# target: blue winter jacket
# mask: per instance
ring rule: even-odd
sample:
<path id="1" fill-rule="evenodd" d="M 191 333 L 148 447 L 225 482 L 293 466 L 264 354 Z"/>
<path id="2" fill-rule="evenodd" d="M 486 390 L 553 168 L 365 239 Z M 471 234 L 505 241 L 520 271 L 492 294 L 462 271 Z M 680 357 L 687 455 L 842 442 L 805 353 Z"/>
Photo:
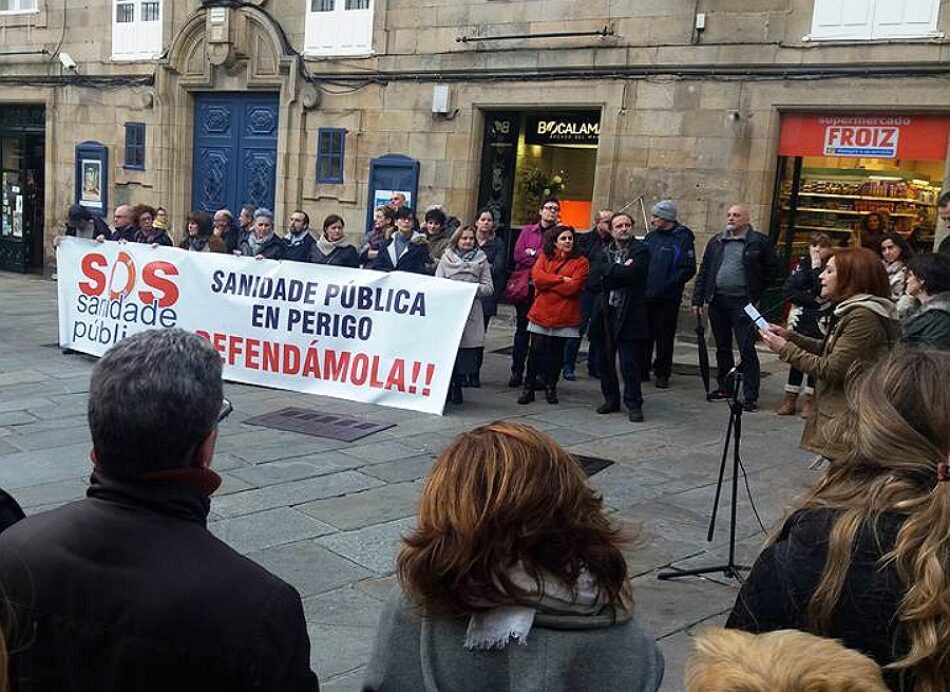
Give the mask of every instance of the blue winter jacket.
<path id="1" fill-rule="evenodd" d="M 650 267 L 647 281 L 646 298 L 650 300 L 678 300 L 682 297 L 683 286 L 696 274 L 696 264 L 694 235 L 689 228 L 677 223 L 674 227 L 667 231 L 655 230 L 649 231 L 643 242 L 650 248 Z"/>

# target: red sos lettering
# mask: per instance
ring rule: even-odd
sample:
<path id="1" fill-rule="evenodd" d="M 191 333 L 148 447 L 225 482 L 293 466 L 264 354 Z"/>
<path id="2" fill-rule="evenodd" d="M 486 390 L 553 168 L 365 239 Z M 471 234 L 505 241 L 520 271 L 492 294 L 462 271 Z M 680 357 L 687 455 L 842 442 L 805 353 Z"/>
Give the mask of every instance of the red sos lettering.
<path id="1" fill-rule="evenodd" d="M 140 277 L 134 260 L 126 251 L 120 251 L 110 272 L 109 262 L 102 253 L 91 253 L 84 256 L 81 263 L 81 271 L 87 280 L 79 281 L 79 288 L 82 293 L 90 297 L 101 296 L 107 291 L 110 300 L 116 300 L 132 294 L 138 284 L 143 284 L 137 292 L 137 297 L 142 303 L 152 305 L 156 300 L 160 308 L 172 307 L 178 300 L 180 295 L 178 287 L 171 278 L 179 274 L 177 267 L 166 261 L 153 261 L 145 264 Z M 115 285 L 118 280 L 122 285 Z"/>

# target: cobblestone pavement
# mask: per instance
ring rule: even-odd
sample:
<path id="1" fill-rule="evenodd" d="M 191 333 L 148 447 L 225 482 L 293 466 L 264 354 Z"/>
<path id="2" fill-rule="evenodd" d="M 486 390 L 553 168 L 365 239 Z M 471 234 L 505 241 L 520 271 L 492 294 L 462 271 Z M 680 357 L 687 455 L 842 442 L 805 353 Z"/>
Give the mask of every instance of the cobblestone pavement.
<path id="1" fill-rule="evenodd" d="M 690 567 L 722 562 L 728 541 L 728 511 L 721 511 L 714 542 L 705 541 L 728 408 L 704 401 L 698 376 L 674 375 L 671 389 L 662 391 L 645 384 L 645 424 L 632 424 L 623 415 L 599 416 L 592 411 L 601 401 L 597 382 L 584 377 L 561 385 L 561 405 L 515 405 L 516 392 L 507 388 L 508 356 L 488 352 L 481 390 L 465 389 L 466 403 L 441 417 L 243 385 L 225 385 L 236 411 L 221 427 L 214 465 L 225 481 L 212 502 L 211 531 L 295 586 L 303 597 L 313 649 L 313 664 L 326 691 L 357 690 L 371 649 L 381 602 L 393 584 L 393 560 L 399 536 L 409 529 L 422 482 L 435 456 L 457 432 L 494 419 L 520 421 L 547 431 L 572 452 L 611 459 L 616 463 L 591 478 L 617 520 L 639 529 L 639 544 L 628 552 L 639 619 L 660 642 L 668 664 L 663 690 L 679 690 L 691 633 L 698 627 L 722 623 L 735 598 L 736 585 L 723 578 L 661 582 L 655 576 L 665 566 Z M 33 514 L 83 496 L 90 470 L 85 409 L 92 357 L 61 354 L 57 346 L 56 285 L 41 278 L 0 273 L 0 483 Z M 769 413 L 781 396 L 785 369 L 772 358 L 763 355 L 762 411 L 744 416 L 742 452 L 752 496 L 765 525 L 771 528 L 814 473 L 808 470 L 809 456 L 797 448 L 803 421 Z M 308 407 L 393 423 L 397 426 L 351 444 L 249 426 L 243 420 L 287 406 Z M 738 558 L 749 565 L 764 540 L 741 482 L 738 515 Z M 490 329 L 488 351 L 509 346 L 512 331 L 501 318 Z M 695 349 L 683 343 L 677 346 L 677 363 L 695 363 Z"/>

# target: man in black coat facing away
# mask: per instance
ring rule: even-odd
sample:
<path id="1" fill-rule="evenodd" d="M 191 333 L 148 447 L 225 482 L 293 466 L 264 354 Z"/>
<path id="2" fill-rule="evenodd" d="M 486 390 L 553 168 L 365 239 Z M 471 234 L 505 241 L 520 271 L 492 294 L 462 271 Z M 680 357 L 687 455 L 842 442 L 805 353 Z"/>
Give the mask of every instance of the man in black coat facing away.
<path id="1" fill-rule="evenodd" d="M 749 210 L 741 205 L 733 205 L 727 210 L 725 230 L 717 234 L 708 242 L 695 283 L 692 301 L 694 314 L 701 319 L 704 306 L 708 303 L 709 317 L 716 345 L 717 374 L 718 388 L 707 396 L 711 401 L 728 399 L 732 395 L 731 386 L 725 378 L 735 365 L 732 343 L 733 335 L 739 347 L 743 369 L 743 408 L 748 411 L 757 411 L 760 377 L 759 363 L 755 347 L 756 329 L 743 308 L 749 303 L 758 303 L 770 281 L 777 277 L 780 271 L 780 261 L 768 237 L 754 230 L 751 225 Z"/>
<path id="2" fill-rule="evenodd" d="M 0 535 L 0 617 L 6 626 L 12 690 L 90 692 L 108 690 L 128 692 L 227 692 L 248 691 L 317 692 L 319 684 L 309 665 L 310 647 L 300 597 L 293 588 L 214 537 L 206 528 L 211 496 L 222 480 L 210 468 L 219 422 L 231 409 L 222 396 L 221 356 L 202 338 L 176 329 L 141 332 L 118 343 L 96 364 L 91 377 L 88 408 L 94 469 L 85 499 L 22 520 Z"/>
<path id="3" fill-rule="evenodd" d="M 619 354 L 620 371 L 624 384 L 623 399 L 629 410 L 629 421 L 643 422 L 641 382 L 639 357 L 643 349 L 642 341 L 647 335 L 647 322 L 645 302 L 647 276 L 649 271 L 650 253 L 646 245 L 634 237 L 634 220 L 628 213 L 617 213 L 609 220 L 613 241 L 593 257 L 587 286 L 596 294 L 590 328 L 590 341 L 597 346 L 601 387 L 606 402 L 597 409 L 597 413 L 608 414 L 619 410 L 621 394 L 617 377 L 617 358 Z"/>

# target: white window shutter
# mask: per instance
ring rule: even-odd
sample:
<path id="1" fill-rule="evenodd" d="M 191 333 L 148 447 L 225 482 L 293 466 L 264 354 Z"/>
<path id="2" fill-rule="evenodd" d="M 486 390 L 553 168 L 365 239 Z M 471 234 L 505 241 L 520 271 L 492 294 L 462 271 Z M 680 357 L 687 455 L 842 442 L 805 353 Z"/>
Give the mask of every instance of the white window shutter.
<path id="1" fill-rule="evenodd" d="M 339 4 L 344 5 L 340 23 L 341 51 L 352 54 L 367 53 L 372 50 L 372 37 L 373 15 L 372 3 L 365 9 L 345 9 L 345 3 L 341 0 Z"/>
<path id="2" fill-rule="evenodd" d="M 874 0 L 815 0 L 812 27 L 810 38 L 818 40 L 823 39 L 863 39 L 871 38 L 873 23 Z"/>
<path id="3" fill-rule="evenodd" d="M 370 0 L 366 9 L 346 9 L 347 4 L 346 0 L 335 0 L 332 11 L 312 12 L 313 0 L 306 0 L 305 45 L 305 52 L 312 55 L 331 56 L 368 54 L 372 51 L 373 8 L 374 2 Z M 323 0 L 321 6 L 327 7 L 327 0 Z"/>
<path id="4" fill-rule="evenodd" d="M 873 38 L 925 37 L 936 34 L 939 8 L 939 0 L 877 0 L 874 17 Z"/>
<path id="5" fill-rule="evenodd" d="M 158 0 L 158 19 L 151 21 L 143 21 L 144 12 L 142 5 L 148 0 L 115 0 L 112 4 L 112 58 L 116 60 L 150 60 L 159 56 L 163 48 L 163 13 L 162 0 Z M 132 22 L 117 22 L 119 5 L 132 5 Z"/>

